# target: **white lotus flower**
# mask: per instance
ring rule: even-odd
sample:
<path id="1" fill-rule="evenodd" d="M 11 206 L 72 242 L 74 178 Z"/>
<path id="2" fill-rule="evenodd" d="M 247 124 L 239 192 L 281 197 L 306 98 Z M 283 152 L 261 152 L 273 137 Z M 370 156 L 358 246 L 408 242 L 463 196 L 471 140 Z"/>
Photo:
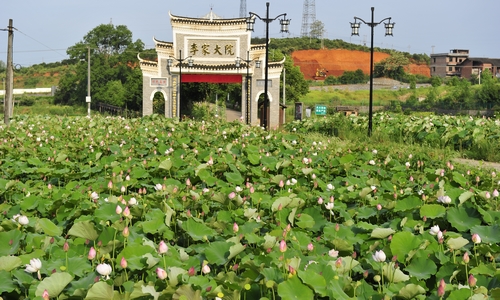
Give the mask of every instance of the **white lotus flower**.
<path id="1" fill-rule="evenodd" d="M 32 273 L 37 273 L 37 276 L 40 281 L 41 279 L 41 277 L 40 270 L 42 266 L 42 262 L 38 258 L 34 258 L 30 260 L 30 264 L 26 264 L 25 267 L 26 267 L 25 272 Z"/>
<path id="2" fill-rule="evenodd" d="M 452 202 L 450 201 L 452 201 L 450 197 L 446 195 L 442 196 L 439 196 L 437 200 L 437 202 L 443 203 L 444 204 L 448 204 Z"/>
<path id="3" fill-rule="evenodd" d="M 382 251 L 384 250 L 379 250 L 381 251 L 376 251 L 375 254 L 372 255 L 372 258 L 377 262 L 384 262 L 386 259 L 386 254 Z"/>
<path id="4" fill-rule="evenodd" d="M 25 265 L 26 267 L 25 271 L 29 273 L 33 273 L 37 272 L 41 269 L 42 265 L 41 260 L 37 258 L 34 258 L 30 260 L 30 264 L 27 264 Z"/>
<path id="5" fill-rule="evenodd" d="M 440 229 L 438 225 L 434 225 L 436 226 L 432 226 L 429 231 L 430 234 L 433 235 L 437 235 L 440 231 Z"/>
<path id="6" fill-rule="evenodd" d="M 29 220 L 27 216 L 24 216 L 22 215 L 18 217 L 17 222 L 22 225 L 27 225 L 29 222 Z"/>
<path id="7" fill-rule="evenodd" d="M 106 280 L 108 280 L 110 275 L 112 271 L 112 267 L 108 264 L 104 263 L 97 265 L 96 270 L 100 275 L 105 277 Z"/>
<path id="8" fill-rule="evenodd" d="M 128 204 L 131 206 L 133 206 L 137 204 L 137 201 L 135 197 L 133 197 L 129 199 Z"/>

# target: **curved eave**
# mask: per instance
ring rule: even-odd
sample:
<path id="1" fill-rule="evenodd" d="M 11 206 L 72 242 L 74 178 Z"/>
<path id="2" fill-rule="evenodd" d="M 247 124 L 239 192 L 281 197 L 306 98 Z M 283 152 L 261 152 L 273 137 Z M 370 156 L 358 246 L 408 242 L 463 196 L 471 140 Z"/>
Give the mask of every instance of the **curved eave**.
<path id="1" fill-rule="evenodd" d="M 250 45 L 250 49 L 251 51 L 254 50 L 265 50 L 265 44 L 257 44 L 255 45 Z"/>
<path id="2" fill-rule="evenodd" d="M 153 39 L 153 40 L 155 44 L 156 48 L 167 49 L 173 49 L 173 42 L 169 42 L 157 40 L 154 36 Z"/>
<path id="3" fill-rule="evenodd" d="M 204 25 L 216 26 L 225 25 L 225 26 L 230 25 L 242 25 L 246 26 L 246 18 L 219 19 L 210 19 L 194 18 L 172 15 L 170 11 L 169 13 L 171 24 L 177 23 L 181 24 Z"/>
<path id="4" fill-rule="evenodd" d="M 158 62 L 154 61 L 152 61 L 140 59 L 140 66 L 142 67 L 153 68 L 157 68 L 158 66 Z"/>

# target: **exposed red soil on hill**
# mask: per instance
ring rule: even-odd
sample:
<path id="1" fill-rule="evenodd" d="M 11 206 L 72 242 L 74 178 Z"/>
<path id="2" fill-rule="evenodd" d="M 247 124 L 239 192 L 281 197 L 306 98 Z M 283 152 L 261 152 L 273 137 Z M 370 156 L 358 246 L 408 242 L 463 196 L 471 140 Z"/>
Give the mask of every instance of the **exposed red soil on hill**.
<path id="1" fill-rule="evenodd" d="M 304 50 L 294 51 L 292 54 L 292 58 L 296 66 L 299 66 L 306 80 L 314 79 L 318 70 L 324 70 L 326 75 L 339 76 L 340 76 L 346 71 L 354 71 L 360 69 L 366 74 L 369 74 L 370 57 L 370 53 L 368 52 L 354 50 L 334 49 L 326 49 L 322 50 Z M 409 72 L 413 74 L 419 74 L 430 77 L 430 68 L 426 65 L 419 65 L 413 64 L 409 66 Z M 386 53 L 374 52 L 374 64 L 390 56 Z"/>

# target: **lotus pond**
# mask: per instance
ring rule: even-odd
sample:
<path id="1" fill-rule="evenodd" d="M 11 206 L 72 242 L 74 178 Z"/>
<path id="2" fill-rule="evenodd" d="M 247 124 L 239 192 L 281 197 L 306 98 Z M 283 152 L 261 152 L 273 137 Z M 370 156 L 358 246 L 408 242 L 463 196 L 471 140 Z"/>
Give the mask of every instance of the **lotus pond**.
<path id="1" fill-rule="evenodd" d="M 303 128 L 269 132 L 235 122 L 227 123 L 216 120 L 180 122 L 155 116 L 133 119 L 113 117 L 66 117 L 19 116 L 0 128 L 0 295 L 2 299 L 263 299 L 469 299 L 500 298 L 499 244 L 500 240 L 499 177 L 494 171 L 456 166 L 445 158 L 433 156 L 430 150 L 408 153 L 383 144 L 370 146 L 346 146 L 338 138 L 309 133 Z M 422 126 L 423 120 L 407 119 L 409 126 Z M 492 126 L 498 135 L 499 127 Z"/>

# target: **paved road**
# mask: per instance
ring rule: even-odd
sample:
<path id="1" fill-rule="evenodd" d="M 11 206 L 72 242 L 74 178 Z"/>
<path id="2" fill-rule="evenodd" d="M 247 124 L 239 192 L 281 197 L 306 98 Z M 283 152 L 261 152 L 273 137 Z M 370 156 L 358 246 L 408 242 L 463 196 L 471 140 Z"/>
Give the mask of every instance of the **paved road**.
<path id="1" fill-rule="evenodd" d="M 235 120 L 239 120 L 243 114 L 239 111 L 227 108 L 226 109 L 226 118 L 228 122 L 231 122 Z"/>

